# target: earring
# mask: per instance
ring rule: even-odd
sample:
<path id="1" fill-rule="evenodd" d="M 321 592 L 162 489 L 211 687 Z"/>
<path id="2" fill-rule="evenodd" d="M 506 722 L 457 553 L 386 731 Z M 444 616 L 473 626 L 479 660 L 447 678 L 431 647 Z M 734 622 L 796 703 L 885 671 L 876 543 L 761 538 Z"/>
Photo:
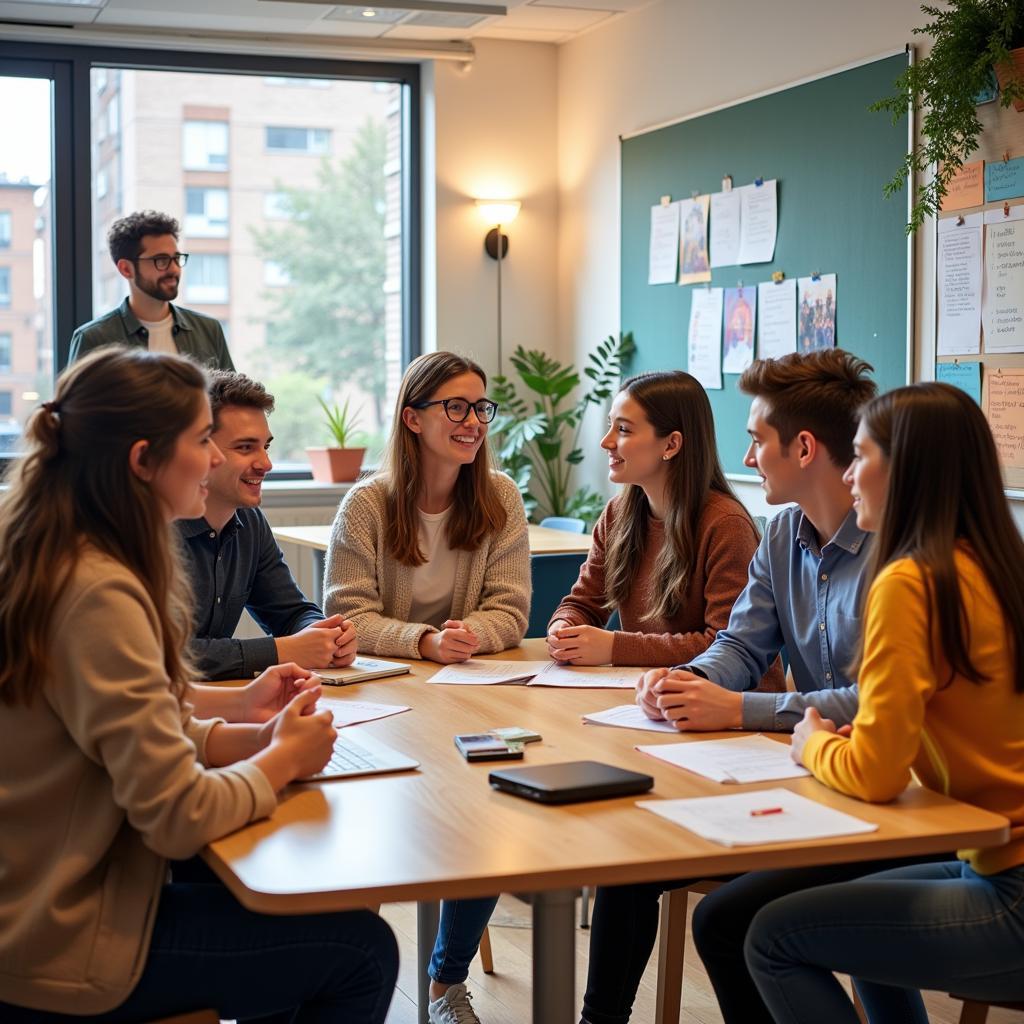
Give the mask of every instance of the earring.
<path id="1" fill-rule="evenodd" d="M 664 456 L 663 454 L 663 461 L 668 461 L 669 459 L 669 455 L 665 454 Z"/>

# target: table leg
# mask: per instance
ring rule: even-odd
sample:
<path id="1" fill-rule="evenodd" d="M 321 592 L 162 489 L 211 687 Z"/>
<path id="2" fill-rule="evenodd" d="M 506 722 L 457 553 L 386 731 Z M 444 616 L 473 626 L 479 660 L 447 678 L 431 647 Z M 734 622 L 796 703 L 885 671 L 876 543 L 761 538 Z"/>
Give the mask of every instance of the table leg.
<path id="1" fill-rule="evenodd" d="M 574 932 L 575 904 L 575 890 L 560 890 L 533 894 L 533 1024 L 569 1024 L 576 1019 L 575 992 L 575 936 Z"/>
<path id="2" fill-rule="evenodd" d="M 326 552 L 318 549 L 313 549 L 313 595 L 312 600 L 322 608 L 324 597 L 324 579 Z"/>
<path id="3" fill-rule="evenodd" d="M 420 901 L 417 905 L 417 941 L 419 974 L 418 979 L 418 1024 L 428 1024 L 429 980 L 427 969 L 437 934 L 440 918 L 440 905 L 438 901 Z"/>

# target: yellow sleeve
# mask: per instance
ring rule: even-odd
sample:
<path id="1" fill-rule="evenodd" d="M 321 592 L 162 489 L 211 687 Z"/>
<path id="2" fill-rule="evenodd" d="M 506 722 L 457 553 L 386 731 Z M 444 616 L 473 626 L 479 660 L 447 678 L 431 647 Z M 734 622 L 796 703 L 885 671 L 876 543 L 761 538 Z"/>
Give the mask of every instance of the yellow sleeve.
<path id="1" fill-rule="evenodd" d="M 819 781 L 843 793 L 874 803 L 894 799 L 906 787 L 920 744 L 926 705 L 936 688 L 925 583 L 919 568 L 909 559 L 889 565 L 874 582 L 869 593 L 865 618 L 864 654 L 859 681 L 859 706 L 850 739 L 819 731 L 810 737 L 803 752 L 804 763 Z"/>

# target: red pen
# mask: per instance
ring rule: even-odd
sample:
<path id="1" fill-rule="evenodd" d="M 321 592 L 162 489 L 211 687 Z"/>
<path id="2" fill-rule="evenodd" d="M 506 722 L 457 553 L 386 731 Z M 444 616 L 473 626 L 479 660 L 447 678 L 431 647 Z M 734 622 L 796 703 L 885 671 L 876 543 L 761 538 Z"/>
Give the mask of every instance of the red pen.
<path id="1" fill-rule="evenodd" d="M 783 813 L 784 809 L 781 807 L 768 807 L 770 808 L 754 809 L 750 811 L 750 816 L 762 816 Z"/>

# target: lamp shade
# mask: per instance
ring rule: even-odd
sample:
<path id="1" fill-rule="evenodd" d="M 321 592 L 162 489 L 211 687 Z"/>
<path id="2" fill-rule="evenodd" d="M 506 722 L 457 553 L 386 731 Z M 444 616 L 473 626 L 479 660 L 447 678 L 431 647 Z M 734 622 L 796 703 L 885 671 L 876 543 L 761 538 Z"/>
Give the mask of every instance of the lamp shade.
<path id="1" fill-rule="evenodd" d="M 476 199 L 476 205 L 482 219 L 489 225 L 506 225 L 512 222 L 518 214 L 521 204 L 519 200 L 483 199 Z"/>

